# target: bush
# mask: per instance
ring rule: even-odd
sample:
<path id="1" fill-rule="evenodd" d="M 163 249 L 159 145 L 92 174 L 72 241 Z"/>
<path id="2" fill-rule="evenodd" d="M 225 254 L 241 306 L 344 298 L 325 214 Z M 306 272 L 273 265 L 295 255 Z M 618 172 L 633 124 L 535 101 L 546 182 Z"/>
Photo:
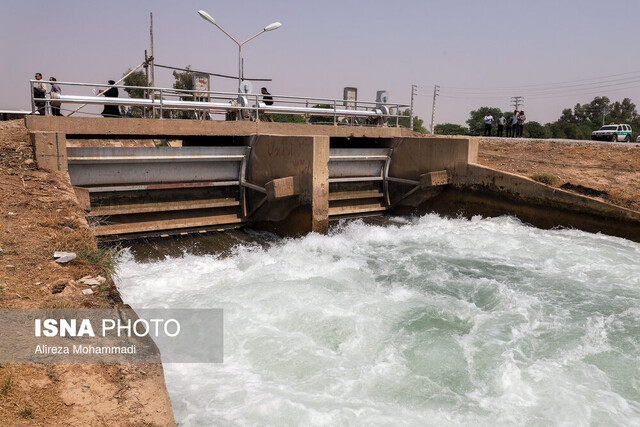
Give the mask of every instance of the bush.
<path id="1" fill-rule="evenodd" d="M 558 178 L 553 175 L 544 173 L 540 174 L 538 173 L 532 175 L 531 178 L 532 179 L 538 182 L 552 186 L 555 185 L 558 180 Z"/>

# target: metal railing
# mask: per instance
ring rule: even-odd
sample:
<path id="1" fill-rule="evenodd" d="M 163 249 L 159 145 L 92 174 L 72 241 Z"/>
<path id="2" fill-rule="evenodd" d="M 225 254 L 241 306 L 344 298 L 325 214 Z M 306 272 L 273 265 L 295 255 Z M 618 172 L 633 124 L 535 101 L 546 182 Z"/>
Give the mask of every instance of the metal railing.
<path id="1" fill-rule="evenodd" d="M 408 108 L 409 104 L 385 103 L 370 101 L 357 101 L 338 99 L 276 95 L 270 94 L 273 104 L 267 106 L 264 101 L 264 95 L 254 93 L 240 94 L 232 92 L 187 90 L 157 87 L 116 85 L 70 82 L 54 82 L 59 86 L 69 88 L 93 88 L 94 93 L 90 95 L 60 95 L 54 99 L 34 97 L 34 84 L 41 83 L 50 86 L 50 82 L 34 80 L 30 80 L 30 87 L 32 114 L 39 110 L 44 101 L 48 106 L 51 102 L 73 104 L 94 105 L 113 105 L 149 109 L 154 117 L 159 111 L 159 118 L 165 117 L 165 111 L 193 111 L 197 117 L 208 116 L 218 113 L 225 114 L 226 120 L 260 120 L 260 115 L 283 114 L 303 116 L 307 123 L 318 122 L 310 117 L 324 117 L 334 124 L 387 125 L 390 119 L 395 118 L 395 125 L 399 126 L 400 118 L 404 117 L 401 110 Z M 95 94 L 96 88 L 113 88 L 125 90 L 139 90 L 153 95 L 149 98 L 106 97 L 101 93 Z"/>

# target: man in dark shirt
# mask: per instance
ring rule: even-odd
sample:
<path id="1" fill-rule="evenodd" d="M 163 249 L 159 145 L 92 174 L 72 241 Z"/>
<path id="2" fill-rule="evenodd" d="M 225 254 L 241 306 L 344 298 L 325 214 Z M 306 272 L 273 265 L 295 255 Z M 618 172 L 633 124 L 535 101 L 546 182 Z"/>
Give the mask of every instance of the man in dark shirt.
<path id="1" fill-rule="evenodd" d="M 265 105 L 269 106 L 273 105 L 273 98 L 269 92 L 268 91 L 266 87 L 262 87 L 261 90 L 262 95 L 263 93 L 263 101 Z M 268 121 L 273 122 L 273 120 L 270 114 L 268 113 L 264 113 L 263 117 L 265 121 Z"/>
<path id="2" fill-rule="evenodd" d="M 101 114 L 105 117 L 122 117 L 118 105 L 105 105 Z M 110 97 L 117 98 L 119 95 L 118 88 L 112 85 L 115 85 L 115 81 L 109 79 L 108 83 L 113 86 L 104 92 L 104 97 Z"/>
<path id="3" fill-rule="evenodd" d="M 273 99 L 271 95 L 268 91 L 266 87 L 263 87 L 261 90 L 262 95 L 263 93 L 263 101 L 265 105 L 273 105 Z"/>

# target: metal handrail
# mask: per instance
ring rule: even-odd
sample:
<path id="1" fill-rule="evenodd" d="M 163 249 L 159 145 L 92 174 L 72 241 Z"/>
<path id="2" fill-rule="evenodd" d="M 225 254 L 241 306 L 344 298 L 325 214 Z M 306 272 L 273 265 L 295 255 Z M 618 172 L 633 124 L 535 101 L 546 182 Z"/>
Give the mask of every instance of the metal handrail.
<path id="1" fill-rule="evenodd" d="M 270 94 L 273 100 L 285 105 L 265 105 L 261 100 L 265 95 L 256 93 L 241 94 L 233 92 L 167 88 L 146 86 L 108 85 L 93 83 L 87 83 L 58 81 L 54 83 L 63 86 L 69 86 L 132 89 L 138 89 L 159 94 L 151 98 L 113 98 L 101 96 L 84 96 L 62 95 L 54 100 L 57 102 L 133 106 L 159 108 L 161 117 L 164 109 L 201 111 L 206 110 L 244 112 L 255 112 L 256 119 L 260 113 L 287 114 L 296 114 L 308 116 L 333 116 L 333 123 L 337 125 L 338 117 L 364 117 L 377 118 L 383 121 L 395 117 L 397 126 L 399 126 L 400 112 L 401 108 L 407 108 L 410 104 L 389 103 L 385 104 L 375 101 L 353 101 L 341 99 L 320 98 Z M 195 98 L 195 94 L 202 94 L 201 98 L 218 99 L 224 102 L 175 100 L 166 99 L 167 96 L 191 96 Z M 36 112 L 35 99 L 51 102 L 51 98 L 34 98 L 33 89 L 35 83 L 51 84 L 51 82 L 30 79 L 32 114 Z M 337 108 L 346 102 L 352 102 L 359 109 Z M 329 104 L 331 108 L 319 108 L 309 107 L 309 102 L 319 104 Z M 243 98 L 246 103 L 254 102 L 254 106 L 246 105 L 239 105 Z M 382 105 L 386 106 L 387 112 L 378 107 Z M 302 104 L 306 107 L 296 107 Z"/>
<path id="2" fill-rule="evenodd" d="M 186 89 L 168 88 L 152 86 L 108 85 L 97 83 L 65 82 L 61 81 L 54 82 L 59 85 L 72 86 L 101 87 L 113 87 L 125 89 L 140 89 L 152 91 L 157 90 L 170 91 L 180 93 L 203 93 L 217 95 L 228 95 L 234 97 L 239 95 L 248 96 L 264 96 L 260 93 L 254 93 L 240 94 L 237 92 L 215 91 L 207 91 L 191 89 Z M 332 103 L 335 101 L 341 103 L 348 102 L 356 104 L 366 104 L 377 105 L 381 102 L 373 101 L 349 100 L 332 98 L 310 97 L 305 97 L 286 95 L 276 95 L 270 94 L 273 98 L 284 99 L 311 100 L 318 101 L 327 101 L 327 103 Z M 49 86 L 52 83 L 48 81 L 30 79 L 31 84 L 36 83 L 44 83 Z M 390 105 L 404 107 L 410 107 L 410 104 L 391 103 Z"/>

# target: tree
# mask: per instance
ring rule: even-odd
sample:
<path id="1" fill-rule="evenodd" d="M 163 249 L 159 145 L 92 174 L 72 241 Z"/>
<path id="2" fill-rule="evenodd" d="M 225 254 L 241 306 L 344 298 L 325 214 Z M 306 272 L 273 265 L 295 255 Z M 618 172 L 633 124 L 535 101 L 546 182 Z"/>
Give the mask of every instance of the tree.
<path id="1" fill-rule="evenodd" d="M 333 123 L 334 117 L 333 115 L 329 116 L 312 115 L 309 119 L 310 124 L 311 123 Z M 311 107 L 313 108 L 324 109 L 333 109 L 333 106 L 328 104 L 317 104 Z"/>
<path id="2" fill-rule="evenodd" d="M 610 100 L 606 97 L 596 97 L 588 104 L 582 104 L 584 105 L 577 104 L 574 108 L 574 114 L 575 119 L 573 123 L 579 124 L 587 122 L 591 122 L 593 127 L 600 126 L 603 118 L 603 114 L 607 114 L 610 110 Z"/>
<path id="3" fill-rule="evenodd" d="M 563 121 L 569 123 L 575 123 L 577 122 L 577 118 L 573 115 L 573 110 L 569 108 L 567 108 L 562 110 L 562 114 L 560 118 L 557 120 Z"/>
<path id="4" fill-rule="evenodd" d="M 173 87 L 174 89 L 183 90 L 193 90 L 193 72 L 189 70 L 191 70 L 191 66 L 189 64 L 184 68 L 189 71 L 179 72 L 175 70 L 172 73 L 175 80 Z M 193 95 L 190 93 L 186 93 L 179 98 L 182 100 L 193 100 Z"/>
<path id="5" fill-rule="evenodd" d="M 576 124 L 558 120 L 555 122 L 548 125 L 548 129 L 550 130 L 552 138 L 561 139 L 585 139 L 584 131 Z M 590 132 L 586 137 L 587 139 L 590 138 Z"/>
<path id="6" fill-rule="evenodd" d="M 189 70 L 191 70 L 191 66 L 188 65 L 184 68 L 188 71 L 180 72 L 174 70 L 172 74 L 175 80 L 173 87 L 174 89 L 183 90 L 193 90 L 193 72 Z M 195 115 L 193 111 L 179 111 L 175 114 L 177 118 L 188 119 L 194 119 Z M 180 96 L 180 100 L 187 101 L 193 101 L 194 97 L 192 93 L 185 92 L 184 94 Z"/>
<path id="7" fill-rule="evenodd" d="M 617 101 L 612 103 L 608 97 L 603 96 L 601 97 L 595 97 L 590 103 L 584 104 L 576 104 L 572 110 L 568 108 L 563 110 L 560 118 L 555 122 L 546 125 L 547 130 L 549 130 L 554 138 L 583 139 L 590 139 L 591 133 L 601 127 L 602 123 L 619 122 L 632 124 L 632 128 L 636 129 L 640 128 L 640 115 L 638 115 L 635 104 L 628 98 L 624 98 L 621 102 Z"/>
<path id="8" fill-rule="evenodd" d="M 528 138 L 546 139 L 551 137 L 551 131 L 544 126 L 539 123 L 540 122 L 532 121 L 527 123 L 524 127 L 523 133 L 523 137 Z"/>
<path id="9" fill-rule="evenodd" d="M 287 114 L 271 114 L 271 116 L 274 122 L 287 123 L 305 123 L 305 118 L 303 115 Z"/>
<path id="10" fill-rule="evenodd" d="M 410 119 L 411 113 L 410 109 L 406 109 L 402 111 L 401 110 L 400 115 L 398 122 L 399 122 L 400 127 L 410 128 L 411 126 Z M 422 133 L 428 133 L 427 129 L 423 126 L 423 120 L 418 117 L 419 116 L 414 116 L 414 131 Z M 390 118 L 388 122 L 389 126 L 396 126 L 396 118 Z"/>
<path id="11" fill-rule="evenodd" d="M 488 113 L 492 115 L 495 120 L 501 114 L 501 110 L 499 108 L 491 107 L 481 107 L 477 110 L 470 111 L 470 118 L 466 122 L 469 127 L 469 134 L 474 136 L 478 136 L 483 134 L 484 130 L 484 118 Z"/>
<path id="12" fill-rule="evenodd" d="M 609 106 L 609 114 L 615 122 L 619 122 L 628 123 L 634 122 L 638 117 L 638 113 L 635 104 L 628 98 L 624 98 L 622 102 L 617 102 L 617 101 Z"/>
<path id="13" fill-rule="evenodd" d="M 132 73 L 125 78 L 123 82 L 125 86 L 138 86 L 147 87 L 148 85 L 146 75 L 144 71 L 139 70 Z M 138 106 L 131 107 L 120 107 L 123 111 L 123 115 L 138 118 L 143 117 L 143 108 Z M 137 98 L 139 99 L 146 98 L 146 94 L 144 89 L 134 88 L 124 88 L 130 98 Z M 129 68 L 123 75 L 123 76 L 131 72 Z"/>
<path id="14" fill-rule="evenodd" d="M 457 124 L 449 123 L 435 125 L 434 133 L 441 135 L 469 135 L 469 130 L 465 127 L 461 126 Z"/>

